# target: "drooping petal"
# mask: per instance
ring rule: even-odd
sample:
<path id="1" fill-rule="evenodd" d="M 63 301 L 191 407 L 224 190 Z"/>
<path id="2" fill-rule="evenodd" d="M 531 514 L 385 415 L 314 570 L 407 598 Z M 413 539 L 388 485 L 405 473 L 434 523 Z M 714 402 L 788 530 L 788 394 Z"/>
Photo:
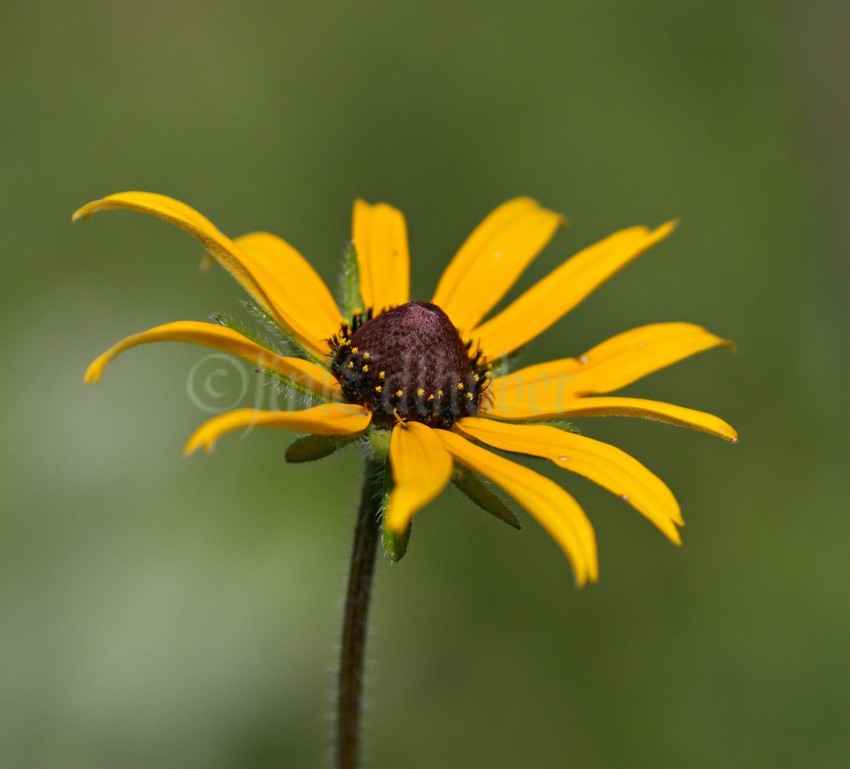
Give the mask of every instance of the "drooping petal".
<path id="1" fill-rule="evenodd" d="M 337 382 L 330 372 L 315 364 L 302 359 L 281 356 L 258 345 L 232 329 L 211 323 L 190 321 L 181 321 L 161 325 L 123 339 L 94 360 L 86 370 L 85 383 L 98 383 L 105 368 L 117 355 L 130 348 L 147 343 L 165 341 L 185 342 L 202 345 L 233 354 L 262 368 L 276 372 L 320 397 L 336 399 L 341 398 L 341 391 Z"/>
<path id="2" fill-rule="evenodd" d="M 482 221 L 461 247 L 442 275 L 432 301 L 445 311 L 462 334 L 475 326 L 500 300 L 530 263 L 542 250 L 565 221 L 563 216 L 543 208 L 535 201 L 525 196 L 508 201 L 497 208 Z"/>
<path id="3" fill-rule="evenodd" d="M 472 331 L 469 335 L 480 344 L 490 360 L 496 360 L 512 352 L 541 333 L 584 299 L 596 288 L 646 250 L 668 236 L 675 227 L 675 222 L 669 222 L 653 230 L 642 227 L 634 227 L 620 231 L 581 251 L 520 296 L 504 310 Z"/>
<path id="4" fill-rule="evenodd" d="M 354 205 L 352 238 L 357 253 L 361 284 L 361 295 L 367 307 L 373 307 L 376 314 L 387 307 L 400 305 L 409 301 L 409 254 L 406 222 L 402 212 L 386 203 L 370 204 L 358 199 Z"/>
<path id="5" fill-rule="evenodd" d="M 247 408 L 235 410 L 215 417 L 202 424 L 190 437 L 184 448 L 184 454 L 192 454 L 200 448 L 211 451 L 219 437 L 225 433 L 243 428 L 250 429 L 257 427 L 274 427 L 299 432 L 321 435 L 353 435 L 366 429 L 371 419 L 371 414 L 362 406 L 344 403 L 329 403 L 298 411 L 266 411 Z"/>
<path id="6" fill-rule="evenodd" d="M 250 257 L 267 272 L 276 283 L 276 298 L 287 310 L 292 322 L 299 325 L 300 336 L 316 340 L 328 339 L 339 330 L 342 317 L 331 293 L 322 279 L 306 259 L 290 244 L 273 234 L 262 232 L 253 232 L 235 239 L 235 243 Z"/>
<path id="7" fill-rule="evenodd" d="M 444 488 L 450 479 L 452 470 L 452 458 L 432 428 L 417 422 L 396 425 L 393 429 L 390 442 L 390 460 L 392 469 L 393 485 L 384 525 L 393 533 L 399 535 L 404 534 L 414 514 L 434 499 Z"/>
<path id="8" fill-rule="evenodd" d="M 531 403 L 551 411 L 561 401 L 591 394 L 611 392 L 632 383 L 645 376 L 699 352 L 721 345 L 732 347 L 731 343 L 716 336 L 696 325 L 684 323 L 661 323 L 640 327 L 615 336 L 576 358 L 561 359 L 524 368 L 503 377 L 496 378 L 490 386 L 493 402 L 503 408 L 513 404 Z"/>
<path id="9" fill-rule="evenodd" d="M 186 231 L 202 244 L 208 253 L 214 258 L 236 279 L 264 310 L 293 335 L 296 340 L 313 355 L 320 358 L 328 354 L 329 348 L 326 342 L 305 334 L 303 323 L 286 304 L 286 292 L 282 293 L 276 280 L 252 257 L 247 254 L 232 240 L 220 232 L 211 222 L 189 206 L 167 196 L 144 192 L 124 192 L 112 195 L 85 205 L 72 215 L 74 220 L 85 219 L 99 211 L 113 209 L 129 210 L 151 215 L 168 222 Z"/>
<path id="10" fill-rule="evenodd" d="M 738 436 L 734 428 L 726 422 L 712 414 L 663 402 L 637 398 L 608 396 L 576 398 L 570 401 L 563 401 L 550 411 L 545 408 L 546 404 L 538 405 L 524 404 L 502 408 L 495 406 L 486 413 L 488 417 L 512 421 L 555 419 L 565 417 L 596 416 L 628 416 L 656 420 L 679 426 L 686 427 L 721 437 L 731 442 L 737 442 Z"/>
<path id="11" fill-rule="evenodd" d="M 550 426 L 513 424 L 478 418 L 465 418 L 456 423 L 456 429 L 468 436 L 496 448 L 545 458 L 562 468 L 583 476 L 621 497 L 658 527 L 672 541 L 679 545 L 681 541 L 676 525 L 683 525 L 679 506 L 674 496 L 664 482 L 634 458 L 614 446 Z"/>
<path id="12" fill-rule="evenodd" d="M 598 574 L 598 559 L 594 531 L 582 509 L 570 495 L 550 479 L 475 445 L 457 434 L 442 430 L 436 430 L 437 435 L 456 461 L 479 473 L 501 487 L 534 517 L 556 541 L 571 562 L 576 583 L 579 587 L 589 581 L 596 581 Z"/>

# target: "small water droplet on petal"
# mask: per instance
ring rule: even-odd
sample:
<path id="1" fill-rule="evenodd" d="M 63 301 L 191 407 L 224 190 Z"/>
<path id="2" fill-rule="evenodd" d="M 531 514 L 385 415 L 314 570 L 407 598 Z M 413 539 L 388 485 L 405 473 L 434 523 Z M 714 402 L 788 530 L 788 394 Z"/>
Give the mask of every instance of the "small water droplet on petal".
<path id="1" fill-rule="evenodd" d="M 579 359 L 580 363 L 585 364 L 589 363 L 589 357 L 586 355 L 582 355 Z"/>

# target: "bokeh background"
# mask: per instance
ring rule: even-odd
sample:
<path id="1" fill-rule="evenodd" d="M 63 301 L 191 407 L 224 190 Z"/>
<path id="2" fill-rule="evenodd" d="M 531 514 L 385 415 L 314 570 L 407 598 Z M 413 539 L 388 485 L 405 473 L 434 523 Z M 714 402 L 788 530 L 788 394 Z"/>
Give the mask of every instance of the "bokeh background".
<path id="1" fill-rule="evenodd" d="M 198 271 L 201 250 L 189 237 L 151 218 L 114 213 L 71 227 L 70 212 L 89 200 L 126 188 L 159 191 L 189 202 L 231 235 L 261 228 L 279 233 L 303 251 L 333 286 L 355 196 L 393 202 L 409 216 L 415 296 L 428 299 L 441 269 L 474 225 L 503 199 L 526 193 L 567 214 L 571 223 L 530 269 L 522 288 L 583 246 L 621 227 L 681 217 L 681 228 L 526 349 L 524 363 L 577 354 L 617 331 L 659 320 L 693 320 L 737 341 L 738 352 L 712 351 L 633 385 L 627 392 L 718 412 L 740 429 L 740 445 L 637 420 L 581 420 L 582 431 L 624 447 L 668 480 L 686 515 L 685 546 L 677 550 L 626 505 L 576 477 L 558 479 L 583 502 L 597 528 L 602 567 L 600 584 L 576 592 L 565 558 L 532 520 L 517 534 L 448 492 L 419 516 L 406 560 L 378 563 L 365 730 L 370 767 L 511 769 L 737 767 L 841 769 L 848 767 L 850 598 L 848 502 L 848 8 L 845 4 L 754 1 L 449 3 L 4 2 L 0 3 L 0 214 L 3 223 L 0 408 L 0 768 L 5 769 L 211 769 L 327 766 L 340 603 L 361 466 L 355 450 L 297 468 L 282 461 L 290 436 L 273 430 L 226 438 L 212 456 L 181 457 L 182 442 L 213 408 L 269 397 L 246 366 L 206 361 L 202 349 L 169 344 L 135 350 L 113 365 L 98 388 L 82 385 L 85 364 L 120 337 L 163 322 L 240 311 L 241 290 L 221 270 Z M 222 369 L 231 381 L 217 400 L 200 385 Z"/>

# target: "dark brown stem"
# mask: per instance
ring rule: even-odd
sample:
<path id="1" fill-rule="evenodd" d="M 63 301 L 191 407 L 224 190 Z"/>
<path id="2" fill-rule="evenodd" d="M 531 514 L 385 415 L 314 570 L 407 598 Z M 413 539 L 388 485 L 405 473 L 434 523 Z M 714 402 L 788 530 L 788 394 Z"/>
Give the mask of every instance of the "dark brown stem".
<path id="1" fill-rule="evenodd" d="M 367 462 L 359 511 L 354 533 L 345 606 L 338 685 L 336 769 L 357 769 L 359 756 L 359 735 L 364 662 L 371 588 L 378 542 L 380 538 L 380 507 L 383 490 L 384 463 Z"/>

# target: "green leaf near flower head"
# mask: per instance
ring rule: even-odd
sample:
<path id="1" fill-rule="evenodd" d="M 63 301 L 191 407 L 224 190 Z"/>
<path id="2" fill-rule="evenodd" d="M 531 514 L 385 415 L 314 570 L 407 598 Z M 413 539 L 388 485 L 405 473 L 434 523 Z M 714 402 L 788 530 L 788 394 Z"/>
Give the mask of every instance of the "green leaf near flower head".
<path id="1" fill-rule="evenodd" d="M 396 534 L 389 530 L 386 526 L 382 526 L 382 538 L 386 554 L 395 562 L 399 562 L 406 553 L 411 532 L 411 525 L 410 524 L 402 534 Z M 387 462 L 384 477 L 384 488 L 381 506 L 382 515 L 388 508 L 390 495 L 393 487 L 392 470 Z"/>
<path id="2" fill-rule="evenodd" d="M 266 329 L 275 350 L 283 355 L 304 358 L 316 363 L 323 364 L 321 360 L 302 346 L 295 338 L 260 307 L 251 301 L 242 301 L 243 305 L 256 320 Z"/>
<path id="3" fill-rule="evenodd" d="M 344 317 L 350 319 L 357 310 L 365 310 L 360 288 L 360 273 L 356 249 L 352 241 L 347 245 L 343 255 L 342 286 L 342 307 Z"/>
<path id="4" fill-rule="evenodd" d="M 518 530 L 521 529 L 521 525 L 513 513 L 501 499 L 473 472 L 462 466 L 456 465 L 453 470 L 452 481 L 456 487 L 481 509 L 514 528 Z"/>
<path id="5" fill-rule="evenodd" d="M 544 420 L 539 421 L 531 420 L 523 423 L 528 425 L 539 424 L 549 426 L 567 432 L 575 434 L 581 434 L 580 429 L 572 422 L 562 419 Z"/>
<path id="6" fill-rule="evenodd" d="M 384 527 L 382 533 L 385 550 L 387 554 L 394 562 L 398 562 L 406 553 L 411 532 L 411 526 L 409 526 L 402 535 L 398 535 L 394 534 Z"/>
<path id="7" fill-rule="evenodd" d="M 272 342 L 272 341 L 265 336 L 258 333 L 237 319 L 225 313 L 216 313 L 211 316 L 211 320 L 216 324 L 235 331 L 258 345 L 267 349 L 272 352 L 280 352 Z"/>
<path id="8" fill-rule="evenodd" d="M 365 434 L 368 441 L 368 451 L 375 460 L 382 460 L 386 461 L 389 455 L 389 444 L 392 430 L 376 427 L 372 424 Z"/>
<path id="9" fill-rule="evenodd" d="M 508 375 L 509 373 L 517 368 L 517 364 L 522 354 L 522 349 L 518 349 L 506 355 L 496 359 L 490 360 L 491 366 L 490 375 L 492 379 Z"/>
<path id="10" fill-rule="evenodd" d="M 286 461 L 292 463 L 299 463 L 315 461 L 330 455 L 349 442 L 332 436 L 314 435 L 306 435 L 296 440 L 286 449 L 285 456 Z"/>
<path id="11" fill-rule="evenodd" d="M 234 331 L 275 355 L 305 358 L 309 358 L 297 344 L 277 325 L 270 325 L 269 329 L 274 338 L 270 338 L 268 334 L 261 334 L 247 326 L 236 318 L 224 313 L 216 313 L 211 316 L 211 322 Z M 303 396 L 311 404 L 326 402 L 327 399 L 318 395 L 311 389 L 289 378 L 283 376 L 280 372 L 258 366 L 256 371 L 280 383 L 286 390 Z M 264 317 L 273 323 L 263 311 L 248 302 L 244 302 L 244 307 L 256 311 L 256 315 L 261 321 Z"/>

